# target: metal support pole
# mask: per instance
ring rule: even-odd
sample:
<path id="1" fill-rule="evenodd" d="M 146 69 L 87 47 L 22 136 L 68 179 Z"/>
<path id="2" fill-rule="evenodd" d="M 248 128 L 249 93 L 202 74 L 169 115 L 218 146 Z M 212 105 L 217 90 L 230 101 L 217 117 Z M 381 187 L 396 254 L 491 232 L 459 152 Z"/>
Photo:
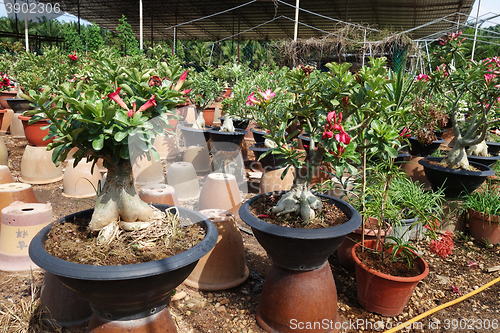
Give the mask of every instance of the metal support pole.
<path id="1" fill-rule="evenodd" d="M 174 26 L 174 31 L 173 42 L 173 46 L 172 55 L 175 55 L 176 47 L 176 26 Z"/>
<path id="2" fill-rule="evenodd" d="M 366 29 L 364 29 L 364 36 L 363 47 L 363 51 L 362 66 L 366 65 L 365 64 L 365 54 L 366 38 Z"/>
<path id="3" fill-rule="evenodd" d="M 81 33 L 81 29 L 80 14 L 80 0 L 78 0 L 77 3 L 77 7 L 78 23 L 78 31 L 79 37 Z"/>
<path id="4" fill-rule="evenodd" d="M 296 0 L 295 18 L 294 35 L 294 41 L 296 41 L 298 37 L 298 26 L 299 14 L 299 10 L 300 0 Z"/>
<path id="5" fill-rule="evenodd" d="M 24 16 L 25 34 L 25 49 L 27 53 L 29 50 L 28 30 L 28 27 L 27 12 L 29 10 L 24 11 Z M 25 2 L 27 5 L 27 9 L 29 9 L 28 0 L 25 0 Z"/>
<path id="6" fill-rule="evenodd" d="M 478 6 L 476 19 L 474 36 L 472 52 L 471 56 L 471 60 L 474 60 L 475 49 L 477 36 L 478 27 L 479 15 L 481 4 L 481 0 L 478 1 Z"/>
<path id="7" fill-rule="evenodd" d="M 140 34 L 140 50 L 143 50 L 143 9 L 142 0 L 139 0 L 139 16 Z"/>
<path id="8" fill-rule="evenodd" d="M 425 44 L 428 61 L 429 67 L 429 73 L 433 72 L 432 71 L 431 63 L 430 59 L 430 55 L 428 47 L 428 44 L 426 40 L 425 43 Z"/>

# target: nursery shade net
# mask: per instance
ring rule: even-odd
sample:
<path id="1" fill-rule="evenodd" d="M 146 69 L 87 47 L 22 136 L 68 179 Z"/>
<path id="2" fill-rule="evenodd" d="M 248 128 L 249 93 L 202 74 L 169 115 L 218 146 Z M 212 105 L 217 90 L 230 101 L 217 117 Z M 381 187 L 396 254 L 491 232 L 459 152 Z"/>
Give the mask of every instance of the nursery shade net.
<path id="1" fill-rule="evenodd" d="M 295 0 L 261 0 L 239 1 L 222 0 L 216 1 L 172 0 L 167 1 L 151 0 L 143 0 L 143 34 L 145 39 L 165 40 L 174 38 L 173 26 L 177 25 L 175 33 L 176 39 L 210 40 L 220 40 L 242 32 L 238 37 L 244 39 L 265 40 L 294 38 Z M 457 21 L 463 22 L 472 9 L 474 0 L 332 0 L 300 0 L 300 6 L 298 38 L 319 37 L 343 27 L 345 21 L 378 29 L 382 28 L 398 31 L 405 31 L 438 19 L 446 17 L 446 19 L 420 28 L 412 32 L 413 38 L 419 38 L 455 26 Z M 95 23 L 104 28 L 114 30 L 123 14 L 132 26 L 135 33 L 139 35 L 139 0 L 57 0 L 63 10 Z M 40 1 L 47 3 L 55 1 Z"/>

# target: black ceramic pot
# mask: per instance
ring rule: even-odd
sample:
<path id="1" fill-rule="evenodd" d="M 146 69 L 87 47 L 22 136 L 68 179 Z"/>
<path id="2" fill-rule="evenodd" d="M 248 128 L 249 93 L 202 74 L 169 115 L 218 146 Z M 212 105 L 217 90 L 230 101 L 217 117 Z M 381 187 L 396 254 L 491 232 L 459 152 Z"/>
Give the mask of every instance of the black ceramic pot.
<path id="1" fill-rule="evenodd" d="M 5 99 L 12 110 L 16 113 L 22 113 L 25 111 L 34 109 L 35 108 L 30 105 L 30 102 L 22 98 L 7 98 Z"/>
<path id="2" fill-rule="evenodd" d="M 335 227 L 314 229 L 294 228 L 285 227 L 269 223 L 258 218 L 250 213 L 250 208 L 255 200 L 260 196 L 265 194 L 261 194 L 248 200 L 240 207 L 239 214 L 241 219 L 252 228 L 254 235 L 270 257 L 275 265 L 291 270 L 305 271 L 315 269 L 322 266 L 326 262 L 329 255 L 333 253 L 344 240 L 346 235 L 358 228 L 361 224 L 361 216 L 351 205 L 339 199 L 329 196 L 317 194 L 321 198 L 330 200 L 348 216 L 350 220 L 343 224 Z"/>
<path id="3" fill-rule="evenodd" d="M 180 128 L 182 136 L 186 145 L 189 146 L 203 146 L 207 143 L 210 138 L 209 134 L 207 129 L 194 129 L 191 124 L 183 123 L 178 123 L 178 127 Z"/>
<path id="4" fill-rule="evenodd" d="M 149 317 L 163 310 L 169 303 L 172 290 L 185 280 L 197 264 L 198 260 L 208 253 L 216 245 L 218 233 L 214 224 L 201 214 L 187 209 L 178 207 L 180 216 L 199 224 L 206 230 L 206 235 L 202 241 L 191 249 L 171 257 L 155 261 L 137 264 L 110 266 L 100 266 L 80 264 L 62 260 L 50 255 L 43 246 L 52 223 L 41 230 L 32 240 L 29 247 L 29 254 L 32 261 L 41 268 L 57 276 L 62 284 L 90 303 L 95 316 L 103 321 L 119 321 L 126 332 L 126 321 L 134 325 L 134 321 Z M 93 210 L 86 210 L 61 218 L 59 222 L 70 222 L 76 217 L 86 218 L 90 220 Z M 154 205 L 164 211 L 170 205 Z"/>
<path id="5" fill-rule="evenodd" d="M 446 196 L 455 198 L 467 195 L 475 190 L 485 181 L 487 177 L 495 174 L 494 170 L 488 166 L 474 162 L 470 162 L 471 165 L 482 171 L 472 171 L 447 168 L 430 162 L 439 162 L 444 158 L 440 157 L 428 157 L 417 162 L 424 167 L 424 172 L 426 177 L 431 184 L 433 190 L 437 191 L 441 188 L 444 188 L 444 192 Z"/>
<path id="6" fill-rule="evenodd" d="M 261 159 L 259 160 L 260 156 L 271 149 L 264 146 L 264 142 L 260 142 L 254 144 L 249 147 L 250 150 L 254 152 L 257 161 L 259 161 L 263 168 L 276 168 L 280 166 L 284 161 L 285 163 L 285 159 L 275 154 L 270 153 L 265 156 Z"/>
<path id="7" fill-rule="evenodd" d="M 493 167 L 498 160 L 500 160 L 500 155 L 484 156 L 467 155 L 469 162 L 474 162 L 489 166 L 489 167 Z"/>
<path id="8" fill-rule="evenodd" d="M 250 119 L 232 119 L 233 123 L 233 126 L 238 129 L 242 129 L 245 130 L 248 126 L 250 122 Z M 221 125 L 223 125 L 224 121 L 224 117 L 219 117 L 220 122 L 221 120 Z"/>
<path id="9" fill-rule="evenodd" d="M 488 153 L 492 155 L 500 155 L 500 142 L 491 142 L 487 141 L 486 143 L 488 147 Z"/>
<path id="10" fill-rule="evenodd" d="M 238 129 L 235 128 L 236 132 L 223 132 L 219 131 L 220 127 L 214 127 L 208 131 L 211 141 L 211 147 L 216 149 L 218 151 L 237 151 L 239 148 L 239 146 L 247 132 L 246 130 Z"/>
<path id="11" fill-rule="evenodd" d="M 429 156 L 434 153 L 438 149 L 441 144 L 446 143 L 444 142 L 446 141 L 439 137 L 438 136 L 438 140 L 432 142 L 431 144 L 427 145 L 423 145 L 418 141 L 416 137 L 411 137 L 409 138 L 410 146 L 409 144 L 410 153 L 411 155 L 416 156 Z"/>

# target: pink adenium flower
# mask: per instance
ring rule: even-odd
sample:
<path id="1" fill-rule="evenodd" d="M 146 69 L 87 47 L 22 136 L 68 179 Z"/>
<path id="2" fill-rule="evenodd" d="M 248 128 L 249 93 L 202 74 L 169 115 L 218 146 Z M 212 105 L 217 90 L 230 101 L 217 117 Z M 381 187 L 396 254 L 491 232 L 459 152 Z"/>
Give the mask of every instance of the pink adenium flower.
<path id="1" fill-rule="evenodd" d="M 179 91 L 186 80 L 187 79 L 188 71 L 187 69 L 180 77 L 175 87 L 174 86 L 174 90 Z"/>
<path id="2" fill-rule="evenodd" d="M 263 92 L 259 90 L 259 92 L 264 99 L 265 100 L 267 101 L 276 96 L 276 93 L 271 91 L 271 89 L 268 89 L 264 92 Z"/>
<path id="3" fill-rule="evenodd" d="M 138 112 L 141 112 L 146 110 L 150 108 L 150 107 L 157 106 L 157 104 L 155 100 L 155 95 L 152 95 L 148 101 L 139 108 Z"/>
<path id="4" fill-rule="evenodd" d="M 247 98 L 246 105 L 252 106 L 260 104 L 258 100 L 254 95 L 254 92 L 252 92 Z"/>
<path id="5" fill-rule="evenodd" d="M 426 74 L 421 73 L 421 74 L 418 75 L 416 79 L 418 81 L 422 81 L 423 79 L 423 82 L 427 82 L 430 78 L 430 76 Z"/>
<path id="6" fill-rule="evenodd" d="M 128 110 L 128 108 L 119 95 L 120 91 L 121 91 L 121 87 L 118 87 L 116 91 L 112 93 L 107 95 L 108 97 L 109 98 L 117 103 L 124 109 Z"/>

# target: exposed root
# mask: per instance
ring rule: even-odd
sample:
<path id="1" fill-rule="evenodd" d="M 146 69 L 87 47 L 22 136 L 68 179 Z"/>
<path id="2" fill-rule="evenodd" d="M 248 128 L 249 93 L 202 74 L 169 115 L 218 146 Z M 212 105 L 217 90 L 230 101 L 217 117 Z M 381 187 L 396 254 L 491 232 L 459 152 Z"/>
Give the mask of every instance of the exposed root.
<path id="1" fill-rule="evenodd" d="M 488 149 L 488 147 L 485 141 L 483 140 L 482 142 L 476 145 L 471 146 L 467 151 L 468 156 L 469 155 L 482 156 L 486 157 L 489 156 Z"/>
<path id="2" fill-rule="evenodd" d="M 291 213 L 300 215 L 306 225 L 314 219 L 316 215 L 316 211 L 320 211 L 322 208 L 322 203 L 320 199 L 314 195 L 308 190 L 293 189 L 284 195 L 280 199 L 275 207 L 273 207 L 272 212 L 278 216 Z"/>
<path id="3" fill-rule="evenodd" d="M 153 210 L 153 214 L 148 221 L 140 222 L 125 222 L 123 221 L 111 223 L 100 231 L 97 240 L 98 244 L 109 244 L 115 239 L 126 237 L 131 240 L 131 245 L 140 248 L 153 246 L 158 239 L 163 239 L 168 247 L 171 241 L 179 231 L 179 217 L 177 209 L 172 207 L 163 212 L 156 208 L 151 206 Z"/>

